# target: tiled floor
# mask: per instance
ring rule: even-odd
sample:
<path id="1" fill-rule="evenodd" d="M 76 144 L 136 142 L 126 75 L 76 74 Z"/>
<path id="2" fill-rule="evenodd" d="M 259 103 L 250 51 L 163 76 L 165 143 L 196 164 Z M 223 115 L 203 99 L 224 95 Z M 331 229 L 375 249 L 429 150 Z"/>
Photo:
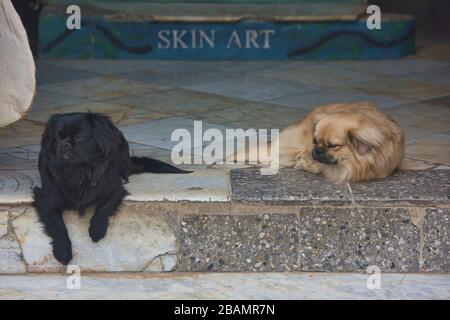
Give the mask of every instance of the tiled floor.
<path id="1" fill-rule="evenodd" d="M 397 120 L 407 135 L 406 157 L 403 167 L 409 169 L 441 168 L 450 165 L 450 56 L 442 54 L 443 50 L 449 53 L 450 45 L 437 44 L 426 48 L 417 56 L 395 61 L 279 61 L 197 61 L 110 61 L 106 60 L 66 61 L 39 61 L 37 74 L 38 84 L 37 96 L 31 109 L 24 119 L 0 130 L 0 182 L 6 179 L 21 179 L 35 169 L 40 138 L 45 122 L 51 114 L 89 110 L 107 113 L 120 126 L 130 142 L 133 154 L 152 156 L 166 161 L 170 160 L 170 151 L 174 143 L 170 141 L 172 131 L 178 128 L 192 129 L 194 120 L 203 120 L 203 128 L 216 128 L 223 131 L 228 128 L 283 128 L 304 115 L 314 107 L 323 103 L 365 100 L 374 101 L 387 113 Z"/>

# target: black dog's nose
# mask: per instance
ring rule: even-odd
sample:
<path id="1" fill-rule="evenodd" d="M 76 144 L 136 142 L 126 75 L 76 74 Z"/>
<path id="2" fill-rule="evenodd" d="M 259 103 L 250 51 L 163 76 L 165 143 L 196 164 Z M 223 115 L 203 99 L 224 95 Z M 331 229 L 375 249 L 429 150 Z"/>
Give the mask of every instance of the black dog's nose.
<path id="1" fill-rule="evenodd" d="M 61 141 L 60 147 L 62 151 L 66 151 L 70 149 L 70 145 L 69 142 L 65 141 L 63 141 L 62 143 Z"/>

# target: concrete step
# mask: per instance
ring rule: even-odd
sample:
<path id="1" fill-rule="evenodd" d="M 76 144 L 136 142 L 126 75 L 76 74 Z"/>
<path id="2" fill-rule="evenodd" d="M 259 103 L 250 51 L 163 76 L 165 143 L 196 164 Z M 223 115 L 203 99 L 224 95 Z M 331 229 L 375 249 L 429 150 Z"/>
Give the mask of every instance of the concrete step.
<path id="1" fill-rule="evenodd" d="M 313 175 L 292 169 L 285 169 L 272 176 L 261 176 L 258 169 L 237 169 L 230 172 L 224 169 L 198 169 L 194 174 L 181 176 L 144 174 L 133 177 L 127 187 L 130 193 L 120 212 L 111 219 L 107 236 L 98 243 L 93 243 L 88 236 L 90 213 L 80 218 L 76 213 L 65 213 L 65 219 L 73 245 L 74 258 L 71 264 L 78 265 L 83 272 L 159 272 L 163 271 L 198 272 L 247 272 L 284 271 L 365 272 L 369 266 L 375 266 L 384 272 L 433 272 L 444 273 L 450 271 L 450 192 L 450 170 L 400 171 L 385 179 L 367 183 L 335 185 Z M 36 174 L 18 170 L 12 177 L 1 175 L 0 234 L 0 273 L 61 272 L 65 270 L 53 257 L 48 237 L 44 233 L 31 204 L 31 187 L 39 182 Z"/>
<path id="2" fill-rule="evenodd" d="M 58 58 L 159 59 L 227 60 L 266 59 L 280 60 L 287 59 L 385 59 L 402 57 L 414 53 L 414 20 L 413 16 L 382 13 L 381 30 L 368 30 L 366 23 L 366 5 L 354 1 L 347 3 L 311 3 L 240 3 L 176 3 L 110 2 L 80 3 L 82 18 L 82 27 L 78 30 L 68 30 L 66 26 L 67 15 L 66 10 L 67 5 L 57 4 L 47 6 L 42 13 L 40 24 L 40 51 L 43 56 Z"/>
<path id="3" fill-rule="evenodd" d="M 379 299 L 450 299 L 450 275 L 396 274 L 381 274 L 379 278 L 380 287 L 375 287 L 370 275 L 356 274 L 292 273 L 205 273 L 189 274 L 181 273 L 159 274 L 81 274 L 79 290 L 75 288 L 76 281 L 73 276 L 61 274 L 31 275 L 0 275 L 0 299 L 121 299 L 276 299 Z M 367 286 L 368 279 L 371 285 Z"/>

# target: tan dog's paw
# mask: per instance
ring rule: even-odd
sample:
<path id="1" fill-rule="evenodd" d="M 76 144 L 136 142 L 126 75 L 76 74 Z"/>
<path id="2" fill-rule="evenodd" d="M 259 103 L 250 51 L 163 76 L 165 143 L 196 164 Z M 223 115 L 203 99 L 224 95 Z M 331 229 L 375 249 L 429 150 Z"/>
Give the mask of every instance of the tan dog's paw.
<path id="1" fill-rule="evenodd" d="M 307 159 L 303 157 L 298 159 L 297 159 L 293 166 L 297 169 L 308 171 L 308 172 L 316 174 L 320 174 L 322 171 L 322 167 L 319 162 L 314 161 L 311 159 Z"/>

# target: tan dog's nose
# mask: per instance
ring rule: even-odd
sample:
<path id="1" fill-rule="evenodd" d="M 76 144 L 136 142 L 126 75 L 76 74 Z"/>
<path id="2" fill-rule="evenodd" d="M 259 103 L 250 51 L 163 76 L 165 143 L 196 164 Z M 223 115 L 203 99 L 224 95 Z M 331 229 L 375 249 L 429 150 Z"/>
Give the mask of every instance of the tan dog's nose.
<path id="1" fill-rule="evenodd" d="M 313 150 L 313 158 L 319 158 L 325 154 L 326 152 L 323 148 L 319 147 L 314 147 Z"/>

